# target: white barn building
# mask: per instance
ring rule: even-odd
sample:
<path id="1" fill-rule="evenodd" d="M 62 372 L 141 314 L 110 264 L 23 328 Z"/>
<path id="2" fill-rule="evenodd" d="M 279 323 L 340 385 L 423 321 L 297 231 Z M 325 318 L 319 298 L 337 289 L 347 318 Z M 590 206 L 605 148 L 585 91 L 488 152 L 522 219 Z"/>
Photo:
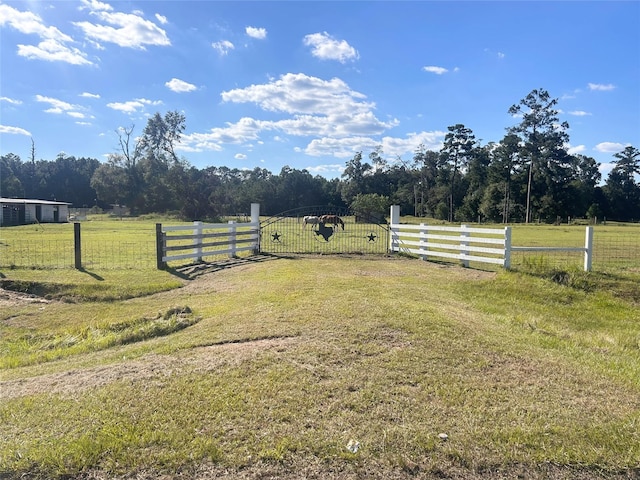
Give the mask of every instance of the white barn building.
<path id="1" fill-rule="evenodd" d="M 0 215 L 0 226 L 9 226 L 22 225 L 34 223 L 66 223 L 68 220 L 70 203 L 64 202 L 33 199 L 0 198 L 0 207 L 2 211 Z"/>

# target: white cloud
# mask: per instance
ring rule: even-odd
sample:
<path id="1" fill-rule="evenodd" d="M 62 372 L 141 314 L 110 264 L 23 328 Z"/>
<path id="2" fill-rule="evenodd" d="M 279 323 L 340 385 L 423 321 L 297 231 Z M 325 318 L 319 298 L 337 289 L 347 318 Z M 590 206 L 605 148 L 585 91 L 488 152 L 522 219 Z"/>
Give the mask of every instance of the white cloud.
<path id="1" fill-rule="evenodd" d="M 609 174 L 613 168 L 615 168 L 616 164 L 612 162 L 602 162 L 604 163 L 599 163 L 598 167 L 598 171 L 602 174 L 603 177 Z"/>
<path id="2" fill-rule="evenodd" d="M 386 130 L 396 125 L 397 121 L 385 123 L 377 119 L 372 112 L 367 112 L 351 116 L 345 115 L 331 115 L 323 116 L 301 115 L 288 119 L 272 122 L 272 127 L 280 130 L 289 135 L 304 136 L 327 136 L 333 138 L 343 138 L 350 137 L 354 135 L 373 135 L 380 134 Z"/>
<path id="3" fill-rule="evenodd" d="M 567 145 L 566 148 L 567 148 L 567 152 L 572 155 L 579 154 L 580 154 L 586 151 L 586 147 L 585 145 L 581 145 L 573 146 Z"/>
<path id="4" fill-rule="evenodd" d="M 258 39 L 265 39 L 267 36 L 267 32 L 265 28 L 259 28 L 248 26 L 247 26 L 245 30 L 247 35 L 253 38 Z"/>
<path id="5" fill-rule="evenodd" d="M 40 95 L 36 95 L 36 101 L 43 103 L 47 103 L 51 105 L 51 110 L 54 110 L 50 113 L 61 113 L 67 111 L 78 109 L 79 107 L 75 105 L 53 98 Z"/>
<path id="6" fill-rule="evenodd" d="M 172 78 L 171 80 L 165 83 L 165 86 L 174 92 L 179 93 L 191 92 L 197 89 L 195 85 L 188 83 L 182 80 L 176 78 Z"/>
<path id="7" fill-rule="evenodd" d="M 356 153 L 363 150 L 375 149 L 380 143 L 374 139 L 369 137 L 361 137 L 333 138 L 325 137 L 312 140 L 307 146 L 305 150 L 306 154 L 312 156 L 332 156 L 338 158 L 347 158 L 351 157 Z"/>
<path id="8" fill-rule="evenodd" d="M 155 16 L 155 17 L 158 21 L 160 24 L 164 25 L 168 23 L 168 21 L 167 17 L 161 15 L 156 13 Z"/>
<path id="9" fill-rule="evenodd" d="M 30 59 L 36 59 L 48 61 L 59 61 L 76 65 L 90 65 L 93 63 L 87 59 L 85 53 L 74 47 L 67 46 L 74 40 L 69 36 L 63 33 L 56 27 L 46 26 L 39 16 L 29 11 L 22 12 L 5 4 L 0 4 L 0 26 L 8 25 L 24 34 L 34 34 L 40 37 L 41 41 L 36 45 L 18 44 L 18 55 Z"/>
<path id="10" fill-rule="evenodd" d="M 212 128 L 209 132 L 183 135 L 181 141 L 180 150 L 196 152 L 212 150 L 217 152 L 222 150 L 222 144 L 240 144 L 252 141 L 258 140 L 260 131 L 270 128 L 269 122 L 263 122 L 248 117 L 244 117 L 234 124 L 228 122 L 226 127 L 218 128 Z"/>
<path id="11" fill-rule="evenodd" d="M 0 101 L 3 101 L 14 105 L 18 105 L 22 104 L 22 101 L 14 99 L 12 99 L 8 97 L 0 97 Z"/>
<path id="12" fill-rule="evenodd" d="M 323 60 L 336 60 L 344 64 L 348 61 L 354 61 L 358 59 L 359 55 L 356 49 L 348 44 L 345 40 L 340 41 L 334 38 L 326 32 L 318 33 L 306 35 L 303 40 L 304 45 L 312 47 L 312 55 Z"/>
<path id="13" fill-rule="evenodd" d="M 144 110 L 145 106 L 154 106 L 162 104 L 162 101 L 153 101 L 142 98 L 141 99 L 137 99 L 126 102 L 116 102 L 108 103 L 106 107 L 125 113 L 135 113 Z"/>
<path id="14" fill-rule="evenodd" d="M 567 112 L 571 115 L 578 116 L 588 116 L 592 115 L 591 113 L 583 111 L 578 110 L 577 111 L 573 111 Z"/>
<path id="15" fill-rule="evenodd" d="M 362 101 L 366 96 L 352 90 L 342 80 L 335 78 L 328 81 L 302 74 L 286 74 L 278 79 L 262 85 L 255 85 L 245 88 L 222 92 L 223 101 L 238 103 L 254 103 L 266 111 L 287 113 L 293 115 L 291 118 L 263 123 L 271 129 L 278 129 L 289 135 L 304 136 L 349 137 L 355 135 L 377 135 L 399 123 L 396 119 L 384 123 L 375 117 L 373 111 L 375 104 Z"/>
<path id="16" fill-rule="evenodd" d="M 438 75 L 441 75 L 448 72 L 449 71 L 445 68 L 437 66 L 424 66 L 422 69 L 427 72 L 434 73 Z"/>
<path id="17" fill-rule="evenodd" d="M 42 40 L 37 46 L 18 44 L 18 55 L 31 59 L 37 59 L 54 62 L 59 61 L 75 65 L 92 65 L 93 63 L 87 59 L 85 54 L 75 47 L 69 47 L 52 39 Z"/>
<path id="18" fill-rule="evenodd" d="M 237 160 L 243 160 L 247 159 L 247 155 L 240 153 L 237 154 L 233 157 Z"/>
<path id="19" fill-rule="evenodd" d="M 626 144 L 611 142 L 601 142 L 595 146 L 595 150 L 604 153 L 617 153 L 623 150 L 630 144 Z"/>
<path id="20" fill-rule="evenodd" d="M 446 132 L 441 131 L 412 133 L 403 138 L 387 136 L 380 139 L 379 135 L 399 124 L 398 120 L 381 121 L 374 114 L 375 104 L 366 100 L 366 96 L 349 88 L 345 82 L 337 78 L 326 80 L 301 74 L 289 73 L 263 84 L 221 92 L 223 102 L 244 103 L 253 103 L 265 111 L 287 114 L 291 117 L 273 121 L 265 121 L 246 117 L 235 123 L 228 123 L 224 128 L 214 128 L 204 133 L 195 133 L 183 136 L 181 149 L 185 151 L 221 150 L 225 144 L 237 144 L 260 143 L 262 132 L 274 132 L 271 138 L 280 139 L 279 131 L 286 135 L 311 138 L 308 144 L 302 151 L 297 146 L 294 150 L 312 156 L 332 156 L 338 158 L 347 158 L 362 150 L 373 149 L 380 145 L 387 156 L 412 155 L 421 144 L 428 149 L 440 149 Z"/>
<path id="21" fill-rule="evenodd" d="M 81 10 L 87 9 L 91 11 L 113 11 L 113 7 L 106 3 L 101 2 L 97 0 L 81 0 L 82 5 L 78 8 Z"/>
<path id="22" fill-rule="evenodd" d="M 112 7 L 108 4 L 95 1 L 83 0 L 83 5 L 90 10 L 90 14 L 96 17 L 101 23 L 93 23 L 85 21 L 72 23 L 81 29 L 87 37 L 95 41 L 102 41 L 116 44 L 122 47 L 145 49 L 145 45 L 167 46 L 172 45 L 164 30 L 151 21 L 144 19 L 139 12 L 130 13 L 114 12 Z"/>
<path id="23" fill-rule="evenodd" d="M 381 144 L 383 152 L 387 155 L 395 157 L 407 154 L 412 155 L 416 152 L 421 145 L 427 150 L 438 150 L 442 149 L 444 138 L 448 132 L 438 131 L 427 132 L 423 131 L 418 133 L 409 133 L 405 138 L 389 137 L 383 137 Z"/>
<path id="24" fill-rule="evenodd" d="M 79 95 L 79 96 L 85 98 L 92 98 L 97 99 L 101 98 L 99 94 L 93 94 L 88 92 L 84 92 Z"/>
<path id="25" fill-rule="evenodd" d="M 593 91 L 610 91 L 615 89 L 616 87 L 612 84 L 600 84 L 588 83 L 588 88 Z"/>
<path id="26" fill-rule="evenodd" d="M 496 51 L 489 48 L 485 48 L 484 51 L 485 52 L 490 55 L 492 56 L 496 56 L 499 59 L 503 59 L 506 57 L 505 53 L 504 53 L 500 51 Z"/>
<path id="27" fill-rule="evenodd" d="M 74 40 L 71 37 L 63 33 L 57 27 L 49 27 L 45 25 L 40 17 L 34 13 L 27 11 L 22 12 L 5 4 L 0 4 L 0 27 L 7 24 L 22 33 L 27 34 L 35 34 L 44 39 L 51 39 L 60 42 L 71 42 Z"/>
<path id="28" fill-rule="evenodd" d="M 316 77 L 299 74 L 288 73 L 283 75 L 278 80 L 272 80 L 269 84 L 254 85 L 244 88 L 226 91 L 221 93 L 223 101 L 237 103 L 254 103 L 267 111 L 304 114 L 343 115 L 355 115 L 373 110 L 376 104 L 359 101 L 367 96 L 350 89 L 348 85 L 337 77 L 327 81 Z"/>
<path id="29" fill-rule="evenodd" d="M 229 51 L 234 49 L 235 47 L 232 42 L 231 42 L 227 40 L 222 40 L 224 41 L 216 42 L 212 43 L 211 45 L 214 49 L 218 51 L 220 55 L 227 55 Z"/>
<path id="30" fill-rule="evenodd" d="M 372 150 L 381 145 L 385 156 L 394 158 L 395 157 L 405 155 L 413 155 L 417 148 L 422 145 L 428 150 L 436 150 L 440 149 L 446 132 L 437 131 L 431 132 L 410 133 L 406 138 L 399 138 L 387 136 L 382 138 L 381 140 L 370 137 L 352 137 L 339 139 L 329 138 L 313 139 L 305 149 L 305 153 L 312 156 L 333 156 L 337 158 L 347 158 L 362 150 Z"/>
<path id="31" fill-rule="evenodd" d="M 31 136 L 30 132 L 24 129 L 18 127 L 14 127 L 10 126 L 0 125 L 0 134 L 15 134 L 20 135 Z"/>
<path id="32" fill-rule="evenodd" d="M 304 169 L 315 175 L 341 174 L 344 172 L 345 168 L 344 164 L 322 164 L 320 165 L 310 166 Z"/>
<path id="33" fill-rule="evenodd" d="M 46 113 L 59 114 L 66 114 L 74 118 L 84 118 L 87 116 L 81 111 L 82 107 L 78 105 L 72 104 L 55 98 L 39 95 L 35 96 L 37 102 L 49 104 L 51 107 L 45 110 Z"/>

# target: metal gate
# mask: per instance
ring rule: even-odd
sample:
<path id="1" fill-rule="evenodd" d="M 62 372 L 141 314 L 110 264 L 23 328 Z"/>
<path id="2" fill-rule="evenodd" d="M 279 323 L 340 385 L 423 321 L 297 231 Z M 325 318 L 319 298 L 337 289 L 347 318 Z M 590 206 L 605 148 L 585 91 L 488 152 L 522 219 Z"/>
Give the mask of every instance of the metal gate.
<path id="1" fill-rule="evenodd" d="M 384 254 L 388 252 L 389 240 L 389 227 L 384 217 L 376 218 L 369 215 L 345 209 L 323 206 L 316 206 L 293 209 L 261 221 L 260 251 L 264 253 L 333 253 Z"/>

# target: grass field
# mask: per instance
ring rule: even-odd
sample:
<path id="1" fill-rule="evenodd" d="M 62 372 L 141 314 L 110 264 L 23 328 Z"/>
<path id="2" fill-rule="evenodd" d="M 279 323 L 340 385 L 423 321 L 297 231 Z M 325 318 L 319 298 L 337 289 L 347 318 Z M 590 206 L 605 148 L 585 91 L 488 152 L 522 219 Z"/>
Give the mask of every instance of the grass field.
<path id="1" fill-rule="evenodd" d="M 332 478 L 637 478 L 640 472 L 640 274 L 634 254 L 621 247 L 622 267 L 586 273 L 572 267 L 559 270 L 544 259 L 529 260 L 528 273 L 463 269 L 454 264 L 424 262 L 400 256 L 365 255 L 257 256 L 169 270 L 100 268 L 90 270 L 1 268 L 0 280 L 14 291 L 0 291 L 0 478 L 165 478 Z M 515 226 L 513 244 L 584 243 L 584 227 Z M 126 224 L 132 237 L 157 221 L 86 222 L 108 239 Z M 608 226 L 615 238 L 637 235 L 637 227 Z M 10 243 L 14 229 L 1 229 L 0 236 Z"/>

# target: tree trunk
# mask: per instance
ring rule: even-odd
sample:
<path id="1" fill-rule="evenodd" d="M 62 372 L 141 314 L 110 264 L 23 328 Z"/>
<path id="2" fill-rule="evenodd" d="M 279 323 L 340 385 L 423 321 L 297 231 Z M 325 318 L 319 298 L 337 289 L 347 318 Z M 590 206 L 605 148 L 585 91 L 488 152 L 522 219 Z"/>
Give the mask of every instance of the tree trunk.
<path id="1" fill-rule="evenodd" d="M 526 224 L 530 223 L 531 216 L 530 207 L 531 194 L 532 180 L 532 175 L 534 159 L 533 160 L 533 156 L 530 163 L 527 188 L 526 209 Z"/>

